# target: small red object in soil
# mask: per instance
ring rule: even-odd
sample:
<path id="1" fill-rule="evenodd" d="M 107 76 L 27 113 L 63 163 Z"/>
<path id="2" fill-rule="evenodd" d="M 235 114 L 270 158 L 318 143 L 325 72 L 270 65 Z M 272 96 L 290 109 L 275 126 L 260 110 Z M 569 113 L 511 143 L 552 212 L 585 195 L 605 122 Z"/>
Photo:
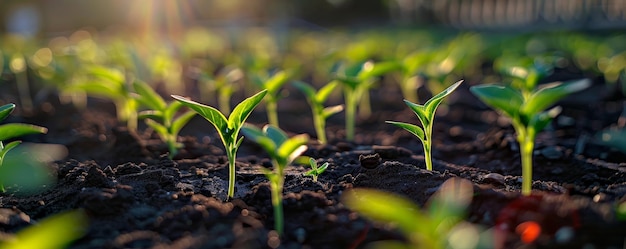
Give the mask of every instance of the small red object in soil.
<path id="1" fill-rule="evenodd" d="M 536 240 L 541 233 L 541 226 L 537 223 L 533 221 L 528 221 L 520 224 L 516 227 L 515 231 L 521 236 L 521 240 L 525 243 L 527 244 L 531 243 Z"/>

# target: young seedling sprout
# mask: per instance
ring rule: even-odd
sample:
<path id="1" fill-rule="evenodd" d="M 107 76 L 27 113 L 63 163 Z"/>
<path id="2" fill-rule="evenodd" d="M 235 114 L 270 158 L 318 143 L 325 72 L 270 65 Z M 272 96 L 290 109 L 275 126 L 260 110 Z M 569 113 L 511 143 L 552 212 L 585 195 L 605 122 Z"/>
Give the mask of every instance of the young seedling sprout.
<path id="1" fill-rule="evenodd" d="M 195 116 L 196 112 L 192 111 L 188 111 L 175 118 L 178 111 L 184 105 L 177 101 L 167 104 L 163 98 L 144 82 L 136 81 L 134 84 L 134 88 L 137 93 L 135 97 L 139 103 L 150 108 L 150 110 L 142 111 L 139 114 L 138 118 L 144 119 L 147 125 L 154 129 L 154 131 L 158 134 L 162 141 L 166 143 L 168 147 L 169 153 L 168 157 L 171 159 L 178 154 L 178 149 L 182 148 L 183 145 L 177 142 L 178 134 L 181 129 Z"/>
<path id="2" fill-rule="evenodd" d="M 274 208 L 274 214 L 275 228 L 281 236 L 284 230 L 283 216 L 282 195 L 285 176 L 284 169 L 296 158 L 307 149 L 306 145 L 309 139 L 308 135 L 302 134 L 289 138 L 285 132 L 274 126 L 270 125 L 264 126 L 262 130 L 256 127 L 249 125 L 244 125 L 242 131 L 247 137 L 260 145 L 269 155 L 272 160 L 274 166 L 273 170 L 263 168 L 263 172 L 270 181 L 271 197 L 271 201 Z"/>
<path id="3" fill-rule="evenodd" d="M 268 95 L 266 102 L 266 107 L 269 125 L 270 124 L 279 128 L 279 124 L 277 110 L 277 104 L 280 97 L 280 90 L 283 85 L 288 81 L 291 76 L 291 71 L 279 71 L 268 77 L 265 77 L 257 75 L 253 78 L 253 82 L 263 89 L 267 89 Z"/>
<path id="4" fill-rule="evenodd" d="M 536 136 L 543 128 L 549 124 L 552 119 L 560 113 L 561 108 L 557 106 L 547 111 L 543 111 L 552 105 L 562 98 L 570 94 L 587 88 L 590 84 L 590 80 L 585 79 L 572 82 L 549 84 L 541 88 L 525 93 L 529 89 L 523 90 L 517 89 L 510 86 L 496 85 L 484 85 L 474 86 L 470 88 L 471 92 L 489 106 L 497 110 L 502 114 L 510 118 L 513 126 L 517 134 L 517 140 L 520 144 L 520 148 L 522 168 L 522 189 L 521 191 L 523 195 L 530 195 L 532 184 L 532 155 L 534 147 L 534 141 Z"/>
<path id="5" fill-rule="evenodd" d="M 44 134 L 47 132 L 47 128 L 34 125 L 18 123 L 10 123 L 6 124 L 0 125 L 0 168 L 4 161 L 5 157 L 9 151 L 19 145 L 22 141 L 15 141 L 5 144 L 4 141 L 14 138 L 26 135 L 35 134 Z M 14 109 L 16 107 L 15 104 L 7 104 L 0 107 L 0 121 L 4 120 Z M 0 182 L 0 192 L 5 192 L 5 188 L 2 182 Z"/>
<path id="6" fill-rule="evenodd" d="M 345 101 L 345 117 L 346 121 L 345 125 L 346 133 L 346 138 L 349 142 L 354 140 L 356 112 L 357 106 L 366 93 L 373 85 L 376 81 L 376 77 L 383 75 L 398 68 L 398 64 L 394 62 L 387 62 L 375 63 L 371 61 L 367 61 L 367 62 L 340 70 L 335 77 L 335 79 L 342 83 L 344 87 L 343 89 Z"/>
<path id="7" fill-rule="evenodd" d="M 318 176 L 322 174 L 327 168 L 329 164 L 330 163 L 326 162 L 320 166 L 318 167 L 316 160 L 310 157 L 309 162 L 312 169 L 304 173 L 304 175 L 308 176 L 312 176 L 314 182 L 317 182 Z"/>
<path id="8" fill-rule="evenodd" d="M 229 162 L 229 177 L 228 198 L 234 198 L 235 170 L 235 163 L 237 151 L 244 137 L 238 138 L 238 135 L 245 121 L 249 116 L 253 110 L 261 101 L 265 96 L 268 90 L 264 90 L 244 100 L 235 107 L 227 119 L 220 111 L 219 111 L 213 107 L 201 104 L 177 95 L 172 95 L 172 97 L 184 105 L 195 111 L 202 116 L 212 124 L 214 125 L 222 141 L 226 151 Z"/>
<path id="9" fill-rule="evenodd" d="M 436 109 L 446 96 L 452 93 L 463 81 L 461 80 L 452 85 L 440 93 L 434 96 L 423 105 L 421 105 L 405 100 L 404 101 L 411 109 L 416 114 L 422 125 L 422 127 L 408 123 L 392 121 L 385 121 L 388 123 L 393 124 L 408 131 L 418 137 L 422 143 L 423 147 L 426 166 L 426 170 L 432 170 L 432 159 L 431 155 L 432 143 L 431 136 L 432 138 L 432 130 Z"/>
<path id="10" fill-rule="evenodd" d="M 292 84 L 303 93 L 307 99 L 312 109 L 313 120 L 318 140 L 322 144 L 327 144 L 327 138 L 325 129 L 326 125 L 326 119 L 330 116 L 343 110 L 343 105 L 339 105 L 328 107 L 324 107 L 324 103 L 336 87 L 338 86 L 338 82 L 332 82 L 324 86 L 317 92 L 310 84 L 297 81 Z"/>

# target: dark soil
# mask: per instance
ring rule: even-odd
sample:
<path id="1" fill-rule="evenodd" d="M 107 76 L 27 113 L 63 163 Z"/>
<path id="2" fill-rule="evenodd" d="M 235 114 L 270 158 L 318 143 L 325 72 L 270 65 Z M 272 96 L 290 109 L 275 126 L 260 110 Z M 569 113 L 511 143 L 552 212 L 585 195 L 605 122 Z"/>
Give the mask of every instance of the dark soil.
<path id="1" fill-rule="evenodd" d="M 278 242 L 274 229 L 269 184 L 259 168 L 272 166 L 266 154 L 251 141 L 245 140 L 238 154 L 235 200 L 225 202 L 228 173 L 227 161 L 222 144 L 212 126 L 198 116 L 182 130 L 181 139 L 186 147 L 173 161 L 166 157 L 166 147 L 151 130 L 141 126 L 138 133 L 130 132 L 115 120 L 114 107 L 106 101 L 90 98 L 90 109 L 79 110 L 68 104 L 60 104 L 53 94 L 38 104 L 32 116 L 17 120 L 47 126 L 50 130 L 48 134 L 29 138 L 32 142 L 63 144 L 69 149 L 68 157 L 52 164 L 59 183 L 42 193 L 30 196 L 3 194 L 0 198 L 0 232 L 11 234 L 42 219 L 65 210 L 84 209 L 90 218 L 86 236 L 72 244 L 72 248 L 266 248 L 278 245 L 282 248 L 361 248 L 376 240 L 403 240 L 402 234 L 388 226 L 371 222 L 345 207 L 341 201 L 342 191 L 364 187 L 384 190 L 404 195 L 422 206 L 447 178 L 460 177 L 473 181 L 475 194 L 468 211 L 467 221 L 497 231 L 493 247 L 506 248 L 623 248 L 626 236 L 626 221 L 617 219 L 615 206 L 626 201 L 626 155 L 595 143 L 593 137 L 596 132 L 615 123 L 622 110 L 622 100 L 609 94 L 609 88 L 597 82 L 592 88 L 561 101 L 564 111 L 537 139 L 534 159 L 533 196 L 520 196 L 521 174 L 519 152 L 511 126 L 469 93 L 468 87 L 478 82 L 467 82 L 441 106 L 435 122 L 433 157 L 434 171 L 425 171 L 421 144 L 416 137 L 383 121 L 390 120 L 418 123 L 417 119 L 403 103 L 396 86 L 386 85 L 372 91 L 373 115 L 359 120 L 355 142 L 344 141 L 343 113 L 329 119 L 329 145 L 321 145 L 311 142 L 305 155 L 330 164 L 317 183 L 303 174 L 308 167 L 296 165 L 288 168 L 284 191 L 285 233 Z M 293 92 L 279 104 L 281 127 L 292 135 L 304 132 L 314 134 L 308 105 L 297 92 Z M 533 243 L 525 244 L 514 230 L 516 225 L 529 219 L 541 224 L 542 233 Z M 261 105 L 248 121 L 260 126 L 266 121 Z M 8 186 L 9 192 L 20 191 L 16 186 Z M 430 94 L 420 91 L 424 100 Z"/>

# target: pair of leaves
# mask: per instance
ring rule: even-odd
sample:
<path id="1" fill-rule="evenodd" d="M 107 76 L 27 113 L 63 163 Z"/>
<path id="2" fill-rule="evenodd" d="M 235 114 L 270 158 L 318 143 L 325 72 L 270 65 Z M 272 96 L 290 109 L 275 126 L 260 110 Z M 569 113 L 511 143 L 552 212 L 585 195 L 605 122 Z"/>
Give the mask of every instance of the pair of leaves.
<path id="1" fill-rule="evenodd" d="M 334 81 L 324 86 L 317 91 L 310 85 L 306 83 L 300 81 L 296 81 L 291 84 L 303 93 L 310 103 L 314 110 L 318 111 L 321 116 L 325 119 L 330 116 L 343 110 L 343 105 L 338 105 L 324 108 L 323 103 L 327 100 L 330 95 L 336 88 L 338 86 L 338 82 Z"/>
<path id="2" fill-rule="evenodd" d="M 285 132 L 274 126 L 270 125 L 266 125 L 261 129 L 247 124 L 242 127 L 242 131 L 245 136 L 259 144 L 279 165 L 276 165 L 280 171 L 294 160 L 307 149 L 308 135 L 304 134 L 297 135 L 291 138 L 289 138 Z"/>
<path id="3" fill-rule="evenodd" d="M 422 125 L 422 127 L 408 123 L 392 121 L 385 121 L 388 123 L 393 124 L 406 130 L 418 137 L 423 143 L 431 141 L 430 134 L 426 134 L 425 131 L 426 130 L 430 131 L 432 126 L 435 115 L 436 110 L 445 97 L 452 93 L 463 81 L 462 80 L 457 82 L 438 94 L 434 96 L 430 99 L 423 105 L 421 105 L 405 100 L 404 101 L 418 117 Z"/>
<path id="4" fill-rule="evenodd" d="M 267 89 L 270 96 L 275 96 L 283 85 L 290 79 L 293 73 L 290 71 L 284 70 L 286 71 L 279 71 L 275 73 L 269 77 L 265 78 L 261 76 L 257 75 L 253 78 L 253 82 L 263 89 Z"/>
<path id="5" fill-rule="evenodd" d="M 213 107 L 196 102 L 177 95 L 172 95 L 172 97 L 184 105 L 190 108 L 202 116 L 212 124 L 214 125 L 224 145 L 227 150 L 238 147 L 242 140 L 236 141 L 239 132 L 245 121 L 251 113 L 253 109 L 257 106 L 267 93 L 266 89 L 244 100 L 235 107 L 227 119 L 220 111 Z"/>
<path id="6" fill-rule="evenodd" d="M 546 125 L 550 116 L 556 116 L 555 109 L 540 115 L 541 112 L 562 98 L 572 93 L 585 89 L 590 85 L 590 81 L 585 79 L 568 82 L 550 84 L 544 87 L 534 91 L 525 99 L 521 91 L 510 86 L 492 85 L 484 85 L 474 86 L 470 88 L 471 92 L 489 106 L 500 111 L 514 120 L 516 120 L 527 127 L 535 127 L 535 130 L 539 131 Z"/>
<path id="7" fill-rule="evenodd" d="M 318 167 L 316 160 L 313 158 L 309 158 L 309 163 L 312 169 L 304 173 L 306 174 L 303 175 L 311 176 L 315 176 L 315 178 L 320 175 L 328 168 L 329 164 L 330 163 L 326 162 L 320 166 Z"/>
<path id="8" fill-rule="evenodd" d="M 129 98 L 128 94 L 129 92 L 125 84 L 125 76 L 120 70 L 98 66 L 94 66 L 86 69 L 86 74 L 96 79 L 95 81 L 82 83 L 68 86 L 67 90 L 77 90 L 82 91 L 112 99 L 120 99 Z"/>

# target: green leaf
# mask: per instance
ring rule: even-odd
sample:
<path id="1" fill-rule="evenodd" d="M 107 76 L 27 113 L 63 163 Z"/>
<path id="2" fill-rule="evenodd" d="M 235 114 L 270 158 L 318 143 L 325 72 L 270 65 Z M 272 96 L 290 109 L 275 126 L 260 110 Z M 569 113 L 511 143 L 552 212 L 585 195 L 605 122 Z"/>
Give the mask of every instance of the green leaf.
<path id="1" fill-rule="evenodd" d="M 338 82 L 334 81 L 333 81 L 320 88 L 314 98 L 318 103 L 322 103 L 326 101 L 330 95 L 335 89 L 338 85 Z"/>
<path id="2" fill-rule="evenodd" d="M 297 157 L 305 151 L 306 151 L 307 147 L 306 145 L 309 139 L 308 135 L 304 134 L 300 134 L 290 138 L 280 145 L 277 152 L 278 156 L 286 159 L 286 163 L 289 164 Z"/>
<path id="3" fill-rule="evenodd" d="M 154 120 L 150 119 L 146 119 L 145 122 L 147 125 L 154 129 L 157 134 L 158 134 L 163 138 L 167 137 L 168 131 L 168 129 L 160 123 L 159 123 Z"/>
<path id="4" fill-rule="evenodd" d="M 70 212 L 59 213 L 44 219 L 36 224 L 27 227 L 17 233 L 15 239 L 4 241 L 0 246 L 4 249 L 19 249 L 30 248 L 53 249 L 66 248 L 75 240 L 80 238 L 88 231 L 87 227 L 88 219 L 87 215 L 81 211 L 68 211 Z"/>
<path id="5" fill-rule="evenodd" d="M 241 129 L 245 137 L 257 143 L 273 157 L 276 155 L 276 149 L 277 145 L 268 137 L 264 134 L 262 130 L 252 125 L 244 124 Z"/>
<path id="6" fill-rule="evenodd" d="M 161 111 L 149 110 L 145 110 L 147 111 L 142 111 L 138 113 L 138 119 L 151 119 L 156 120 L 160 122 L 163 122 L 164 116 L 163 118 L 163 114 Z"/>
<path id="7" fill-rule="evenodd" d="M 204 105 L 200 103 L 187 99 L 181 96 L 176 95 L 172 95 L 173 98 L 189 108 L 195 111 L 207 120 L 212 124 L 213 124 L 221 138 L 226 148 L 235 142 L 233 137 L 227 136 L 229 128 L 228 121 L 224 115 L 218 110 L 210 106 Z"/>
<path id="8" fill-rule="evenodd" d="M 279 71 L 272 76 L 263 84 L 266 89 L 270 92 L 270 95 L 275 95 L 284 84 L 288 81 L 292 74 L 287 71 Z"/>
<path id="9" fill-rule="evenodd" d="M 541 89 L 533 93 L 526 101 L 521 108 L 521 112 L 528 115 L 532 115 L 542 111 L 562 98 L 570 94 L 575 92 L 580 91 L 590 86 L 591 82 L 587 79 L 584 79 L 560 84 L 552 84 Z"/>
<path id="10" fill-rule="evenodd" d="M 74 91 L 78 90 L 80 91 L 84 91 L 90 94 L 112 99 L 119 99 L 126 98 L 126 94 L 124 91 L 122 86 L 118 85 L 105 83 L 95 82 L 89 82 L 81 84 L 71 85 L 63 89 L 70 91 Z"/>
<path id="11" fill-rule="evenodd" d="M 529 122 L 527 126 L 532 130 L 530 135 L 534 137 L 535 134 L 540 131 L 544 129 L 552 120 L 555 117 L 561 112 L 561 107 L 557 106 L 548 111 L 539 113 L 540 114 L 533 115 Z"/>
<path id="12" fill-rule="evenodd" d="M 457 89 L 459 85 L 464 81 L 460 80 L 443 91 L 434 96 L 430 99 L 424 104 L 426 111 L 429 115 L 429 121 L 433 121 L 435 113 L 437 108 L 446 96 L 450 95 L 453 91 Z"/>
<path id="13" fill-rule="evenodd" d="M 318 175 L 321 174 L 328 168 L 329 164 L 330 163 L 326 162 L 323 164 L 318 168 L 317 168 L 316 172 L 317 170 Z"/>
<path id="14" fill-rule="evenodd" d="M 139 96 L 138 101 L 149 108 L 155 110 L 164 110 L 167 105 L 163 98 L 147 84 L 141 81 L 136 81 L 132 83 L 135 90 Z"/>
<path id="15" fill-rule="evenodd" d="M 286 141 L 288 140 L 288 137 L 286 133 L 280 129 L 272 125 L 265 125 L 263 128 L 263 132 L 266 136 L 272 140 L 275 145 L 280 146 Z"/>
<path id="16" fill-rule="evenodd" d="M 16 123 L 10 123 L 8 124 L 0 125 L 0 141 L 5 141 L 5 140 L 14 138 L 26 135 L 35 134 L 43 134 L 47 133 L 47 128 L 39 126 L 26 124 Z"/>
<path id="17" fill-rule="evenodd" d="M 488 85 L 482 85 L 474 86 L 470 87 L 470 91 L 480 99 L 486 104 L 494 109 L 502 111 L 503 113 L 511 118 L 516 118 L 519 112 L 520 108 L 524 102 L 522 94 L 518 91 L 509 86 L 505 86 L 495 85 L 490 84 Z"/>
<path id="18" fill-rule="evenodd" d="M 310 85 L 301 81 L 296 81 L 292 83 L 293 86 L 304 94 L 306 98 L 311 99 L 309 100 L 314 100 L 316 96 L 316 92 L 314 88 Z"/>
<path id="19" fill-rule="evenodd" d="M 337 105 L 335 106 L 327 107 L 323 109 L 322 114 L 323 118 L 326 118 L 332 115 L 342 111 L 344 110 L 344 106 L 342 105 Z"/>
<path id="20" fill-rule="evenodd" d="M 375 77 L 381 76 L 387 73 L 401 68 L 401 64 L 393 61 L 387 62 L 381 62 L 377 63 L 369 62 L 364 63 L 362 69 L 357 76 L 358 80 L 363 81 Z"/>
<path id="21" fill-rule="evenodd" d="M 427 141 L 424 131 L 422 128 L 416 125 L 411 124 L 402 122 L 388 121 L 384 121 L 387 123 L 395 125 L 408 131 L 417 137 L 423 142 Z"/>
<path id="22" fill-rule="evenodd" d="M 163 116 L 164 120 L 173 120 L 174 118 L 174 117 L 180 108 L 184 106 L 183 105 L 181 102 L 175 101 L 166 106 L 163 112 Z"/>
<path id="23" fill-rule="evenodd" d="M 10 150 L 14 148 L 20 144 L 21 144 L 21 141 L 14 141 L 5 145 L 4 148 L 3 147 L 1 151 L 0 149 L 0 166 L 2 166 L 1 164 L 6 155 Z"/>
<path id="24" fill-rule="evenodd" d="M 236 132 L 238 132 L 240 128 L 253 110 L 260 102 L 264 98 L 267 93 L 267 90 L 262 90 L 262 91 L 244 100 L 235 107 L 229 117 L 228 122 L 228 127 Z"/>
<path id="25" fill-rule="evenodd" d="M 173 121 L 172 124 L 171 129 L 170 127 L 171 134 L 177 135 L 182 128 L 194 117 L 196 113 L 191 111 L 188 111 L 183 114 Z"/>
<path id="26" fill-rule="evenodd" d="M 98 66 L 93 66 L 86 69 L 89 74 L 98 78 L 105 79 L 116 83 L 123 84 L 125 78 L 123 73 L 120 71 L 116 69 L 112 69 L 104 67 Z"/>
<path id="27" fill-rule="evenodd" d="M 429 113 L 425 106 L 410 102 L 411 101 L 405 100 L 404 99 L 405 104 L 410 107 L 410 108 L 416 115 L 420 121 L 423 127 L 428 127 L 431 123 L 431 113 Z"/>
<path id="28" fill-rule="evenodd" d="M 0 121 L 4 120 L 14 109 L 16 106 L 15 104 L 11 103 L 1 106 L 0 107 Z"/>
<path id="29" fill-rule="evenodd" d="M 344 193 L 342 197 L 343 202 L 347 207 L 360 213 L 366 217 L 377 222 L 390 223 L 395 224 L 406 234 L 411 234 L 417 231 L 421 228 L 427 227 L 431 227 L 427 217 L 424 217 L 420 209 L 412 202 L 408 199 L 378 190 L 372 189 L 352 189 Z"/>

